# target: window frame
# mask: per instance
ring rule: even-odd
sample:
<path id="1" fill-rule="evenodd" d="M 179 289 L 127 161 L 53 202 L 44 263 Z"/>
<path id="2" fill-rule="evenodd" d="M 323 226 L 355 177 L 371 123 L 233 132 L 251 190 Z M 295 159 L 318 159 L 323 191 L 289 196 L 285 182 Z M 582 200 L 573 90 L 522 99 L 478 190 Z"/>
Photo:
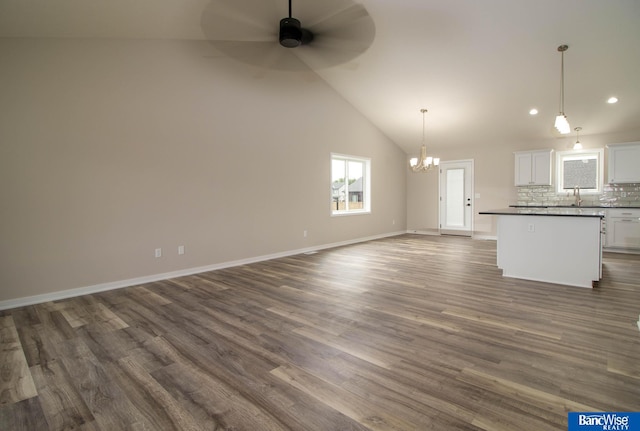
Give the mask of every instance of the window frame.
<path id="1" fill-rule="evenodd" d="M 563 151 L 558 151 L 556 154 L 556 194 L 565 194 L 573 189 L 573 187 L 568 188 L 564 188 L 564 161 L 578 160 L 587 158 L 590 159 L 595 159 L 597 168 L 596 188 L 594 189 L 581 188 L 579 193 L 586 194 L 600 194 L 603 192 L 604 178 L 604 149 L 598 149 L 571 150 Z"/>
<path id="2" fill-rule="evenodd" d="M 364 157 L 335 153 L 331 153 L 331 161 L 330 202 L 332 203 L 331 216 L 343 216 L 371 214 L 371 159 Z M 349 209 L 337 210 L 332 208 L 335 202 L 333 190 L 334 178 L 334 171 L 333 164 L 334 160 L 345 161 L 345 170 L 340 178 L 345 178 L 346 191 L 347 197 L 349 192 L 349 186 L 348 182 L 349 174 L 349 162 L 361 163 L 363 171 L 362 174 L 362 208 L 354 209 Z M 344 199 L 348 206 L 349 199 Z"/>

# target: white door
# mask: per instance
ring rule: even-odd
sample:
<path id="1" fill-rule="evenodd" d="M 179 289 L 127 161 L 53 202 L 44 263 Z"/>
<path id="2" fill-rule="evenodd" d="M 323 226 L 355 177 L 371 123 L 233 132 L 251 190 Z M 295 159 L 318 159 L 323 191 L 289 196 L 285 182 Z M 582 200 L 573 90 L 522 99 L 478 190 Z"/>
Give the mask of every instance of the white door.
<path id="1" fill-rule="evenodd" d="M 439 212 L 440 216 L 440 234 L 452 235 L 471 236 L 473 228 L 473 160 L 461 160 L 459 161 L 441 162 L 439 182 L 440 192 Z"/>

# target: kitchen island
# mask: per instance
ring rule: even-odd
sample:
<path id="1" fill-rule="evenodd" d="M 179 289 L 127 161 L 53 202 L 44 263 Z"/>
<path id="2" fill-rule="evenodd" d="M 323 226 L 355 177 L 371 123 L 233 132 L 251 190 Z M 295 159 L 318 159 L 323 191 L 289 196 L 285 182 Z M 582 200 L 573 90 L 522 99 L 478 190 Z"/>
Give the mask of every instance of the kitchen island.
<path id="1" fill-rule="evenodd" d="M 594 287 L 602 276 L 602 220 L 605 215 L 603 209 L 591 208 L 537 207 L 517 208 L 511 207 L 506 209 L 483 211 L 478 214 L 497 216 L 497 265 L 503 272 L 503 276 L 582 287 Z"/>

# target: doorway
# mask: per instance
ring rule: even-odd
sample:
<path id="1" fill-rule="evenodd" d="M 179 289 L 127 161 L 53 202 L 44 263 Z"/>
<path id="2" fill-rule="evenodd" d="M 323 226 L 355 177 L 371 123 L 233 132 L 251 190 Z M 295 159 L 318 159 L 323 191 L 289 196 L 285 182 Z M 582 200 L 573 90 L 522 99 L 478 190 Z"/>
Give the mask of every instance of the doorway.
<path id="1" fill-rule="evenodd" d="M 439 191 L 440 195 L 439 204 L 439 220 L 440 234 L 447 235 L 472 236 L 473 228 L 473 203 L 474 199 L 473 184 L 473 170 L 474 164 L 473 160 L 461 160 L 457 161 L 441 162 L 440 166 L 439 183 Z"/>

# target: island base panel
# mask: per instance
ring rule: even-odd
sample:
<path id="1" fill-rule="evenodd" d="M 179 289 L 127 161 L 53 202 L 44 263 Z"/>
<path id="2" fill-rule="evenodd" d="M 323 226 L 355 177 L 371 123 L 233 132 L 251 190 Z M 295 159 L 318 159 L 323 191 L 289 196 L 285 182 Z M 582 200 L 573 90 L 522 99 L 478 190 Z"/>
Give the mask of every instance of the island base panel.
<path id="1" fill-rule="evenodd" d="M 509 215 L 499 215 L 498 221 L 497 263 L 504 276 L 553 283 L 591 288 L 601 279 L 601 259 L 602 255 L 601 238 L 601 219 L 597 217 L 569 217 Z"/>

